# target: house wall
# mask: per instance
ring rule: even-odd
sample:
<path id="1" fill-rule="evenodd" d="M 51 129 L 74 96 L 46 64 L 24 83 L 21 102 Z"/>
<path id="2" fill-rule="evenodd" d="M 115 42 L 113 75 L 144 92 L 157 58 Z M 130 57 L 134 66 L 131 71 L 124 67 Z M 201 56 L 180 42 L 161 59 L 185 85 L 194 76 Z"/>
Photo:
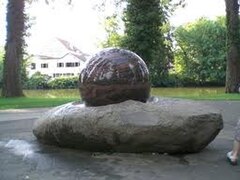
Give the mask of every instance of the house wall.
<path id="1" fill-rule="evenodd" d="M 80 72 L 80 69 L 83 64 L 83 62 L 79 59 L 71 55 L 70 55 L 60 59 L 41 59 L 36 57 L 31 60 L 28 67 L 27 66 L 28 76 L 31 77 L 34 73 L 39 72 L 42 74 L 44 74 L 52 77 L 53 78 L 61 76 L 79 76 Z M 61 67 L 58 66 L 58 63 L 62 63 L 63 66 Z M 35 63 L 35 67 L 34 69 L 34 65 Z M 69 67 L 66 66 L 68 65 Z"/>

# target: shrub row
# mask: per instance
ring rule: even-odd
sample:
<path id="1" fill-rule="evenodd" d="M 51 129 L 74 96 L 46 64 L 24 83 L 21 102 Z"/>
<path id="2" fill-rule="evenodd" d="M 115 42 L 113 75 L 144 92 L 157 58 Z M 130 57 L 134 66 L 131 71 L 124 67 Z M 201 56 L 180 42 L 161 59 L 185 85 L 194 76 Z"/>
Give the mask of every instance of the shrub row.
<path id="1" fill-rule="evenodd" d="M 24 88 L 27 89 L 69 89 L 78 88 L 78 77 L 58 77 L 53 79 L 49 76 L 40 74 L 41 73 L 37 73 L 33 75 L 25 82 Z"/>
<path id="2" fill-rule="evenodd" d="M 221 87 L 225 85 L 225 82 L 221 80 L 217 81 L 197 81 L 190 77 L 183 76 L 178 74 L 170 74 L 167 76 L 162 78 L 160 77 L 151 77 L 151 82 L 153 87 L 204 87 L 217 86 Z"/>
<path id="3" fill-rule="evenodd" d="M 25 82 L 24 88 L 27 89 L 71 89 L 78 88 L 79 84 L 78 85 L 79 81 L 78 77 L 62 77 L 54 78 L 54 79 L 49 76 L 40 74 L 41 73 L 36 73 L 30 78 Z M 169 74 L 168 76 L 163 78 L 159 77 L 157 78 L 153 78 L 151 77 L 152 86 L 155 87 L 177 87 L 206 86 L 224 86 L 224 82 L 218 81 L 220 82 L 197 82 L 190 78 L 185 77 L 177 75 L 178 74 Z"/>

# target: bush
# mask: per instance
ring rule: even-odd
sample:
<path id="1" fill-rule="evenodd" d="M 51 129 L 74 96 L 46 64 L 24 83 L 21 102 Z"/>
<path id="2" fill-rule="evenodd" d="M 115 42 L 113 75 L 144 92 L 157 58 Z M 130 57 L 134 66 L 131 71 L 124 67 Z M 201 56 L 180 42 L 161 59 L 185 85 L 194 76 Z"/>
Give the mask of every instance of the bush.
<path id="1" fill-rule="evenodd" d="M 225 81 L 226 59 L 226 32 L 225 17 L 220 17 L 215 20 L 209 20 L 205 18 L 202 18 L 192 23 L 187 24 L 179 27 L 175 30 L 174 34 L 176 43 L 174 54 L 174 67 L 175 71 L 178 75 L 182 79 L 184 83 L 183 85 L 190 85 L 194 84 L 198 86 L 209 85 L 224 85 Z"/>
<path id="2" fill-rule="evenodd" d="M 78 88 L 78 81 L 79 81 L 78 77 L 60 77 L 50 80 L 48 84 L 49 88 L 54 89 L 69 89 Z"/>
<path id="3" fill-rule="evenodd" d="M 26 82 L 24 87 L 27 89 L 64 89 L 70 89 L 77 88 L 78 86 L 78 77 L 60 77 L 52 79 L 51 78 L 50 76 L 41 74 L 42 73 L 38 72 L 34 74 Z"/>
<path id="4" fill-rule="evenodd" d="M 177 74 L 169 73 L 168 75 L 160 77 L 161 76 L 151 76 L 151 80 L 153 88 L 154 87 L 179 87 L 183 86 L 182 81 L 182 80 Z"/>
<path id="5" fill-rule="evenodd" d="M 37 72 L 31 76 L 32 77 L 28 79 L 24 86 L 27 89 L 47 89 L 49 88 L 48 84 L 48 80 L 49 81 L 51 77 L 47 75 L 44 75 L 39 72 Z"/>

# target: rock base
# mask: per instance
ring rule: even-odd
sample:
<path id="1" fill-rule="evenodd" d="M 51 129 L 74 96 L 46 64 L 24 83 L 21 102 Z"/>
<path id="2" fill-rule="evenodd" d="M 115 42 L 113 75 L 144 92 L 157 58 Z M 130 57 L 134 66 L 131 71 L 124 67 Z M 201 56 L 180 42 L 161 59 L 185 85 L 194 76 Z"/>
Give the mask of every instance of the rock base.
<path id="1" fill-rule="evenodd" d="M 53 109 L 48 112 L 40 119 L 35 123 L 33 131 L 34 135 L 43 143 L 52 144 L 64 147 L 76 148 L 89 151 L 134 152 L 184 153 L 192 153 L 200 151 L 212 141 L 223 127 L 223 122 L 222 117 L 218 110 L 212 108 L 201 103 L 189 101 L 181 100 L 161 99 L 163 100 L 145 103 L 131 100 L 117 104 L 95 107 L 85 107 L 84 104 L 71 103 L 60 106 Z"/>

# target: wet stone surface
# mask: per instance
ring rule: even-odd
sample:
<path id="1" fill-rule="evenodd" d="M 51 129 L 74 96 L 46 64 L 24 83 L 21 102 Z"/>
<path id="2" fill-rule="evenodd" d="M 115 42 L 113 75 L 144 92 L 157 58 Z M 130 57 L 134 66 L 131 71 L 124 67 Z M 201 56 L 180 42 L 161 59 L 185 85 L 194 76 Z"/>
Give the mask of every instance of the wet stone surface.
<path id="1" fill-rule="evenodd" d="M 150 91 L 149 74 L 148 69 L 145 63 L 139 56 L 132 52 L 127 50 L 113 48 L 103 50 L 98 53 L 92 58 L 87 62 L 86 66 L 82 71 L 80 77 L 80 90 L 81 96 L 88 106 L 98 106 L 117 103 L 122 102 L 128 100 L 135 100 L 143 102 L 146 102 L 149 96 Z"/>

